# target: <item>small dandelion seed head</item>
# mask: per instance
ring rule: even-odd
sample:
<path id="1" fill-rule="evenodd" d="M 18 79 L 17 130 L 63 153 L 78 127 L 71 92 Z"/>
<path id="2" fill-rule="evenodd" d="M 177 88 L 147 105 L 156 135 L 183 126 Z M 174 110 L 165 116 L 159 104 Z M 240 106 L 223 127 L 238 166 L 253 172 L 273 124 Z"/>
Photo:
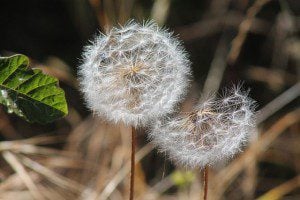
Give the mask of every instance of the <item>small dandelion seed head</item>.
<path id="1" fill-rule="evenodd" d="M 167 152 L 170 158 L 178 164 L 190 168 L 202 168 L 208 165 L 212 166 L 219 162 L 228 160 L 233 157 L 236 153 L 240 152 L 242 147 L 248 142 L 249 136 L 255 132 L 254 111 L 254 101 L 249 98 L 246 93 L 241 92 L 239 87 L 229 90 L 225 96 L 217 98 L 212 98 L 204 100 L 195 107 L 194 111 L 185 116 L 176 117 L 162 120 L 155 124 L 153 129 L 150 135 L 150 139 L 158 146 L 161 151 Z"/>
<path id="2" fill-rule="evenodd" d="M 190 63 L 185 52 L 180 43 L 172 34 L 160 28 L 154 22 L 149 22 L 142 24 L 131 21 L 124 26 L 119 28 L 113 28 L 106 34 L 101 34 L 96 37 L 92 44 L 86 47 L 83 56 L 83 62 L 79 70 L 79 74 L 81 81 L 81 90 L 83 91 L 88 107 L 97 114 L 104 117 L 108 120 L 115 122 L 123 122 L 128 125 L 137 126 L 144 125 L 155 118 L 160 117 L 174 111 L 175 105 L 184 97 L 190 74 Z"/>

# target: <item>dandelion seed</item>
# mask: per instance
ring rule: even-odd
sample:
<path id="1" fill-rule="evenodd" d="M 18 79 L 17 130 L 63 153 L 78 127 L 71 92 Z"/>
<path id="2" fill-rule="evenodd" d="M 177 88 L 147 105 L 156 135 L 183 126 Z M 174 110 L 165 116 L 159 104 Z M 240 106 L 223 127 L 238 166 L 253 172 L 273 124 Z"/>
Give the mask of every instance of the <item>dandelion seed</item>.
<path id="1" fill-rule="evenodd" d="M 255 131 L 254 122 L 254 102 L 248 98 L 247 93 L 241 92 L 239 87 L 232 89 L 224 98 L 211 98 L 200 102 L 193 111 L 186 116 L 177 117 L 163 120 L 155 124 L 150 136 L 154 143 L 163 151 L 167 152 L 170 158 L 178 164 L 190 168 L 210 166 L 222 161 L 228 160 L 241 150 L 242 146 L 246 144 L 250 135 Z"/>
<path id="2" fill-rule="evenodd" d="M 92 44 L 86 47 L 83 55 L 84 59 L 79 71 L 81 82 L 81 89 L 85 95 L 85 99 L 89 108 L 97 114 L 106 118 L 107 120 L 115 122 L 123 122 L 128 125 L 135 126 L 144 125 L 156 118 L 161 117 L 169 113 L 173 112 L 176 105 L 184 96 L 190 74 L 190 63 L 185 52 L 180 43 L 172 34 L 160 28 L 153 22 L 146 23 L 142 25 L 132 21 L 120 28 L 113 28 L 106 34 L 101 34 L 96 37 Z"/>

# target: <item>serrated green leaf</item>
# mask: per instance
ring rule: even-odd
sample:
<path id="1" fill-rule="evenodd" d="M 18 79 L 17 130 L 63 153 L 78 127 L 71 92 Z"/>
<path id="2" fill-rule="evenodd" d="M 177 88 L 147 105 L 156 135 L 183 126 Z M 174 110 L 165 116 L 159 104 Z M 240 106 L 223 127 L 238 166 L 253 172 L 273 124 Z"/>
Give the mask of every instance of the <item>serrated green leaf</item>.
<path id="1" fill-rule="evenodd" d="M 41 70 L 37 69 L 28 69 L 29 59 L 23 55 L 15 55 L 10 57 L 0 57 L 0 103 L 4 105 L 9 113 L 14 113 L 30 122 L 47 123 L 51 122 L 61 117 L 65 116 L 68 112 L 64 91 L 58 87 L 58 81 L 56 78 L 43 74 Z"/>

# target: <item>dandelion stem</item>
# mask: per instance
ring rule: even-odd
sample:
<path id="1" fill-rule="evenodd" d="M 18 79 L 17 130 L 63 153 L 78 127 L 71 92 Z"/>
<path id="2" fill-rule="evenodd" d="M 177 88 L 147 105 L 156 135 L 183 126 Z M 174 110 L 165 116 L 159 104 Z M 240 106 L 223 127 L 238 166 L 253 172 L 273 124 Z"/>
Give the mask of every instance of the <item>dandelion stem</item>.
<path id="1" fill-rule="evenodd" d="M 132 134 L 131 141 L 131 169 L 130 186 L 130 195 L 129 200 L 133 200 L 134 198 L 134 185 L 135 169 L 135 154 L 136 138 L 136 131 L 134 127 L 132 127 L 131 130 L 131 136 Z"/>
<path id="2" fill-rule="evenodd" d="M 204 192 L 203 199 L 206 200 L 207 200 L 208 186 L 208 166 L 205 166 L 203 173 L 203 194 Z"/>

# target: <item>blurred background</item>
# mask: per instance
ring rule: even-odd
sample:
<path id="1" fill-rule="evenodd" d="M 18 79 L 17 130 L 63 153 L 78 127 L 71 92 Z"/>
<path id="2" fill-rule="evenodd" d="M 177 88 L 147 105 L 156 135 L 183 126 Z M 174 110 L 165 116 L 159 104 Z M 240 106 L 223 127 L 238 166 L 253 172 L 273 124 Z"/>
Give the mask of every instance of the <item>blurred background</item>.
<path id="1" fill-rule="evenodd" d="M 59 78 L 61 87 L 65 90 L 69 108 L 69 116 L 48 125 L 30 124 L 13 115 L 8 115 L 0 105 L 0 199 L 9 200 L 51 199 L 60 200 L 82 199 L 86 200 L 107 199 L 128 199 L 130 164 L 130 137 L 126 131 L 125 127 L 112 125 L 94 116 L 85 107 L 82 96 L 78 89 L 76 74 L 81 57 L 82 48 L 99 31 L 104 32 L 114 25 L 123 24 L 129 19 L 133 18 L 139 21 L 154 19 L 157 23 L 170 29 L 180 38 L 189 53 L 192 64 L 194 80 L 187 99 L 182 105 L 182 111 L 188 111 L 201 95 L 220 90 L 235 83 L 243 83 L 244 88 L 251 88 L 250 96 L 257 101 L 257 119 L 259 134 L 253 138 L 248 148 L 231 161 L 221 166 L 217 166 L 209 171 L 209 190 L 208 199 L 224 199 L 239 200 L 262 199 L 267 200 L 282 199 L 293 200 L 300 199 L 300 82 L 300 1 L 295 0 L 138 0 L 0 0 L 0 55 L 4 56 L 19 53 L 29 56 L 31 60 L 31 67 L 41 68 L 44 72 Z M 202 174 L 200 170 L 188 171 L 173 165 L 164 154 L 158 153 L 148 141 L 144 130 L 140 129 L 138 135 L 136 183 L 135 199 L 183 199 L 194 200 L 202 198 Z"/>

